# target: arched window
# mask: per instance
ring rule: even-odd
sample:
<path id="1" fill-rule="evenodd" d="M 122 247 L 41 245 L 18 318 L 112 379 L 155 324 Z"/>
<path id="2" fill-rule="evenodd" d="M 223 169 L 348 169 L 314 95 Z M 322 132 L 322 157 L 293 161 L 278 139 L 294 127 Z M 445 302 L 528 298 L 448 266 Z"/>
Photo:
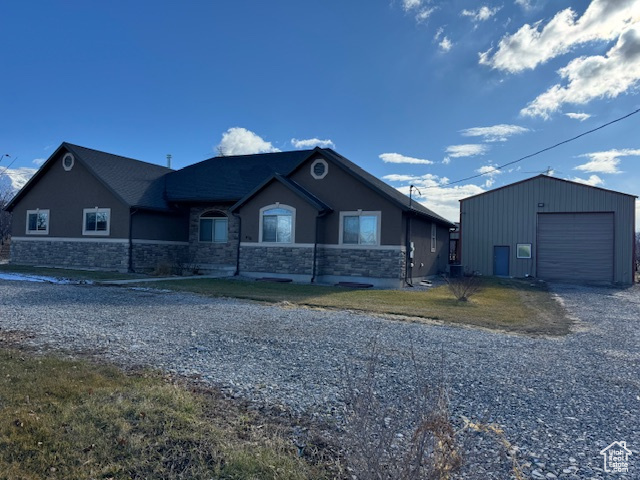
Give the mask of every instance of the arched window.
<path id="1" fill-rule="evenodd" d="M 260 242 L 288 243 L 294 243 L 295 208 L 284 205 L 276 204 L 261 209 Z"/>
<path id="2" fill-rule="evenodd" d="M 228 218 L 224 213 L 217 211 L 207 211 L 200 216 L 199 225 L 199 242 L 222 243 L 226 243 L 228 240 Z"/>

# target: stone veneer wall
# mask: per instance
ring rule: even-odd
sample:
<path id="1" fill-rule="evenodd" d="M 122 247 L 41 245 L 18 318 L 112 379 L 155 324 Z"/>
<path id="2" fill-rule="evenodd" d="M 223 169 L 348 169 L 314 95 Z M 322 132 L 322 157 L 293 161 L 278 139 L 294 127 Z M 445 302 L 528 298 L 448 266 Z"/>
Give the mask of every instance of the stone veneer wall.
<path id="1" fill-rule="evenodd" d="M 317 276 L 335 276 L 398 279 L 404 278 L 405 272 L 405 252 L 399 249 L 366 249 L 344 248 L 327 248 L 319 245 L 317 255 Z M 302 247 L 250 246 L 243 244 L 240 249 L 240 272 L 258 272 L 291 275 L 311 275 L 313 271 L 313 247 Z"/>
<path id="2" fill-rule="evenodd" d="M 236 265 L 237 248 L 239 237 L 239 220 L 228 211 L 229 205 L 214 205 L 191 207 L 190 212 L 189 237 L 189 256 L 192 263 L 203 265 Z M 225 243 L 208 243 L 199 241 L 199 223 L 200 217 L 205 211 L 216 210 L 228 215 L 228 241 Z"/>
<path id="3" fill-rule="evenodd" d="M 72 241 L 56 240 L 52 241 L 40 240 L 20 240 L 13 237 L 11 244 L 10 263 L 29 265 L 35 265 L 82 268 L 90 268 L 122 271 L 126 272 L 128 268 L 128 242 Z"/>
<path id="4" fill-rule="evenodd" d="M 188 244 L 137 243 L 134 239 L 132 248 L 133 260 L 133 268 L 135 272 L 142 273 L 149 273 L 162 266 L 168 266 L 177 270 L 181 267 L 188 268 L 194 266 L 189 264 L 189 248 Z"/>
<path id="5" fill-rule="evenodd" d="M 399 249 L 377 249 L 355 248 L 325 248 L 319 246 L 317 258 L 317 275 L 346 276 L 377 278 L 385 278 L 402 279 L 405 274 L 405 252 Z"/>
<path id="6" fill-rule="evenodd" d="M 240 275 L 243 272 L 259 272 L 290 275 L 311 275 L 313 262 L 313 247 L 305 247 L 253 246 L 241 245 L 240 250 Z"/>

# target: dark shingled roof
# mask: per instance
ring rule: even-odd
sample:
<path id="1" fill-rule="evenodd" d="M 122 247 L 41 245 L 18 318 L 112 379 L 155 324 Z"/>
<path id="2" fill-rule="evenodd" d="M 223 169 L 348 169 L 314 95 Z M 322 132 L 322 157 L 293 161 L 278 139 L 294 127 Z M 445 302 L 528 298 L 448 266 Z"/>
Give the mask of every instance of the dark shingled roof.
<path id="1" fill-rule="evenodd" d="M 168 168 L 71 144 L 65 142 L 61 145 L 40 170 L 13 199 L 6 209 L 10 209 L 27 192 L 36 179 L 63 149 L 70 151 L 117 197 L 131 207 L 160 210 L 169 210 L 168 202 L 193 202 L 201 203 L 224 202 L 235 203 L 254 193 L 261 187 L 270 182 L 274 177 L 321 210 L 331 209 L 326 204 L 287 177 L 305 161 L 314 155 L 320 154 L 395 204 L 404 211 L 427 217 L 453 227 L 452 223 L 415 201 L 411 203 L 408 197 L 331 149 L 315 148 L 311 150 L 304 150 L 258 154 L 216 157 L 188 166 L 178 171 L 174 171 Z"/>
<path id="2" fill-rule="evenodd" d="M 44 172 L 49 164 L 59 157 L 60 152 L 65 150 L 73 153 L 76 160 L 82 164 L 109 190 L 127 206 L 140 208 L 158 210 L 169 210 L 169 206 L 164 198 L 164 178 L 166 174 L 173 171 L 166 167 L 108 153 L 68 143 L 63 142 L 36 173 L 9 203 L 6 209 L 11 210 L 15 205 L 30 189 Z"/>
<path id="3" fill-rule="evenodd" d="M 446 224 L 451 227 L 455 226 L 452 222 L 437 214 L 416 201 L 411 202 L 411 207 L 409 197 L 399 191 L 366 171 L 357 165 L 331 149 L 322 149 L 323 153 L 354 176 L 358 177 L 366 183 L 372 188 L 386 197 L 405 211 L 412 211 L 420 215 L 428 217 Z"/>
<path id="4" fill-rule="evenodd" d="M 162 210 L 168 210 L 168 205 L 164 198 L 164 176 L 173 171 L 166 167 L 70 144 L 66 142 L 62 144 L 86 165 L 108 188 L 126 204 L 133 207 Z"/>
<path id="5" fill-rule="evenodd" d="M 275 175 L 286 177 L 311 156 L 318 153 L 329 159 L 404 210 L 413 212 L 453 227 L 454 224 L 415 201 L 409 206 L 410 201 L 408 197 L 333 150 L 318 147 L 312 150 L 304 150 L 261 154 L 215 157 L 184 168 L 167 175 L 167 197 L 169 201 L 206 202 L 236 202 L 252 194 Z"/>
<path id="6" fill-rule="evenodd" d="M 236 202 L 275 174 L 287 175 L 312 154 L 315 150 L 300 150 L 296 151 L 244 155 L 215 157 L 184 168 L 167 175 L 167 197 L 169 201 L 208 202 Z"/>
<path id="7" fill-rule="evenodd" d="M 255 188 L 230 208 L 232 212 L 236 210 L 274 180 L 279 182 L 304 200 L 320 212 L 329 212 L 333 209 L 316 196 L 302 187 L 296 182 L 279 174 L 275 174 Z"/>

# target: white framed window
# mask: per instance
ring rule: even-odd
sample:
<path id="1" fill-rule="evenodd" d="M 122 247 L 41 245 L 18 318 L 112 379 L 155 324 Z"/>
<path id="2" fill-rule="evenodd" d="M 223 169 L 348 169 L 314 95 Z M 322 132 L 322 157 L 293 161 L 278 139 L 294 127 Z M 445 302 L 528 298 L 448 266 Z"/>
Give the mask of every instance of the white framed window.
<path id="1" fill-rule="evenodd" d="M 327 175 L 328 171 L 328 163 L 323 159 L 316 159 L 311 165 L 311 174 L 313 178 L 318 180 L 323 179 Z"/>
<path id="2" fill-rule="evenodd" d="M 517 258 L 522 259 L 528 259 L 532 258 L 532 245 L 530 244 L 517 244 L 517 248 L 516 250 L 517 254 Z"/>
<path id="3" fill-rule="evenodd" d="M 365 211 L 360 210 L 352 211 L 340 212 L 340 220 L 339 243 L 346 245 L 360 245 L 364 246 L 371 245 L 380 245 L 381 212 L 377 211 Z"/>
<path id="4" fill-rule="evenodd" d="M 50 213 L 48 209 L 38 209 L 34 210 L 28 210 L 26 220 L 26 234 L 33 235 L 48 235 L 49 231 L 49 213 Z"/>
<path id="5" fill-rule="evenodd" d="M 295 208 L 277 203 L 276 204 L 261 208 L 260 211 L 260 230 L 259 232 L 260 242 L 267 243 L 295 243 Z"/>
<path id="6" fill-rule="evenodd" d="M 437 244 L 437 227 L 435 223 L 431 223 L 431 241 L 430 250 L 432 253 L 436 252 Z"/>
<path id="7" fill-rule="evenodd" d="M 228 239 L 228 217 L 220 211 L 207 211 L 200 216 L 199 225 L 199 241 L 209 243 L 227 243 Z"/>
<path id="8" fill-rule="evenodd" d="M 103 235 L 105 236 L 110 234 L 110 208 L 102 208 L 94 207 L 94 208 L 83 209 L 83 235 Z"/>
<path id="9" fill-rule="evenodd" d="M 69 171 L 73 168 L 75 161 L 74 155 L 69 152 L 63 156 L 62 160 L 62 164 L 65 171 Z"/>

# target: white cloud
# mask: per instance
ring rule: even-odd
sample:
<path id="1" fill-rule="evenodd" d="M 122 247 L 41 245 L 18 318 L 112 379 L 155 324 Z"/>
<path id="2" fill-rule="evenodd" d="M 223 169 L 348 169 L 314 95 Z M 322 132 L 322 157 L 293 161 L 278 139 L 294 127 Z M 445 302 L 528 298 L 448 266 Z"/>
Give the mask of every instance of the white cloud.
<path id="1" fill-rule="evenodd" d="M 37 171 L 37 169 L 26 167 L 20 167 L 15 169 L 0 169 L 0 190 L 19 191 L 27 182 Z"/>
<path id="2" fill-rule="evenodd" d="M 293 138 L 292 137 L 291 142 L 294 148 L 300 149 L 304 149 L 311 148 L 317 146 L 324 148 L 335 148 L 335 145 L 333 141 L 328 139 L 327 140 L 323 140 L 315 138 L 301 140 Z"/>
<path id="3" fill-rule="evenodd" d="M 475 171 L 485 177 L 484 187 L 489 188 L 493 186 L 495 182 L 495 177 L 503 173 L 501 170 L 497 169 L 497 165 L 493 165 L 489 164 L 490 165 L 484 165 Z"/>
<path id="4" fill-rule="evenodd" d="M 446 157 L 442 160 L 442 164 L 448 165 L 449 163 L 450 165 L 451 159 L 451 158 L 447 156 L 448 157 Z"/>
<path id="5" fill-rule="evenodd" d="M 596 186 L 604 184 L 604 182 L 601 178 L 594 174 L 595 175 L 591 175 L 588 179 L 585 179 L 577 177 L 572 178 L 569 180 L 587 185 L 594 186 Z"/>
<path id="6" fill-rule="evenodd" d="M 410 182 L 418 177 L 412 175 L 390 174 L 389 175 L 383 176 L 382 179 L 386 181 L 393 182 Z"/>
<path id="7" fill-rule="evenodd" d="M 395 177 L 391 175 L 382 178 L 391 181 L 397 181 L 405 184 L 396 188 L 401 192 L 408 196 L 411 183 L 419 189 L 419 194 L 415 189 L 412 193 L 412 197 L 436 213 L 452 221 L 459 221 L 459 200 L 486 191 L 481 187 L 473 184 L 463 185 L 459 185 L 448 187 L 444 186 L 449 180 L 445 177 L 441 177 L 431 174 L 427 174 L 422 176 L 416 176 L 412 177 L 408 176 L 398 175 L 399 180 L 395 180 L 387 177 Z"/>
<path id="8" fill-rule="evenodd" d="M 540 64 L 570 51 L 573 47 L 593 41 L 612 41 L 619 37 L 621 32 L 640 20 L 640 0 L 592 0 L 583 15 L 576 20 L 578 14 L 570 8 L 560 11 L 545 25 L 541 29 L 542 21 L 538 21 L 532 25 L 526 24 L 515 33 L 502 38 L 495 53 L 490 49 L 480 54 L 480 63 L 512 73 L 534 68 Z"/>
<path id="9" fill-rule="evenodd" d="M 47 159 L 41 158 L 37 158 L 33 160 L 32 159 L 32 163 L 38 166 L 38 167 L 42 165 L 46 160 Z"/>
<path id="10" fill-rule="evenodd" d="M 446 152 L 449 156 L 454 158 L 475 156 L 478 155 L 484 155 L 489 149 L 488 145 L 476 144 L 464 144 L 460 145 L 451 145 L 446 148 Z"/>
<path id="11" fill-rule="evenodd" d="M 427 165 L 429 164 L 433 164 L 434 162 L 426 159 L 422 159 L 411 157 L 406 156 L 396 153 L 384 153 L 378 156 L 386 163 L 407 164 L 423 164 Z"/>
<path id="12" fill-rule="evenodd" d="M 425 8 L 420 10 L 416 15 L 416 21 L 419 23 L 426 21 L 436 9 L 435 7 L 431 7 L 429 8 Z"/>
<path id="13" fill-rule="evenodd" d="M 620 157 L 631 156 L 640 156 L 640 149 L 621 149 L 623 150 L 611 149 L 613 150 L 598 152 L 594 152 L 580 155 L 580 157 L 590 158 L 591 161 L 574 167 L 574 169 L 591 173 L 602 173 L 613 174 L 622 173 L 617 169 L 620 162 Z"/>
<path id="14" fill-rule="evenodd" d="M 418 8 L 423 4 L 422 0 L 403 0 L 402 2 L 404 10 L 407 11 Z"/>
<path id="15" fill-rule="evenodd" d="M 483 137 L 483 140 L 489 142 L 498 142 L 496 141 L 504 142 L 511 136 L 528 132 L 531 131 L 527 128 L 515 125 L 501 124 L 487 127 L 474 127 L 462 130 L 459 132 L 464 136 L 479 137 Z"/>
<path id="16" fill-rule="evenodd" d="M 438 41 L 441 37 L 444 32 L 444 27 L 439 27 L 434 36 L 434 41 Z"/>
<path id="17" fill-rule="evenodd" d="M 402 0 L 402 7 L 405 12 L 416 12 L 415 17 L 416 21 L 419 23 L 425 22 L 438 7 L 428 7 L 424 5 L 430 1 L 420 0 Z"/>
<path id="18" fill-rule="evenodd" d="M 578 120 L 581 122 L 591 118 L 592 115 L 584 113 L 574 113 L 568 112 L 570 113 L 565 113 L 566 116 L 572 119 Z"/>
<path id="19" fill-rule="evenodd" d="M 489 19 L 495 15 L 502 7 L 497 7 L 491 8 L 485 5 L 476 10 L 470 10 L 464 9 L 461 13 L 462 16 L 470 17 L 475 22 L 485 21 Z"/>
<path id="20" fill-rule="evenodd" d="M 450 51 L 453 46 L 453 44 L 449 38 L 445 36 L 439 44 L 440 49 L 444 52 L 446 52 Z"/>
<path id="21" fill-rule="evenodd" d="M 274 147 L 271 143 L 266 141 L 254 133 L 244 128 L 238 127 L 234 127 L 228 129 L 222 136 L 222 140 L 216 149 L 224 155 L 240 155 L 261 153 L 276 152 L 281 151 Z"/>
<path id="22" fill-rule="evenodd" d="M 531 0 L 515 0 L 515 4 L 520 5 L 523 9 L 528 10 L 532 9 Z"/>
<path id="23" fill-rule="evenodd" d="M 613 98 L 633 88 L 640 80 L 640 21 L 632 27 L 625 30 L 620 36 L 617 43 L 603 56 L 580 57 L 573 60 L 565 67 L 559 70 L 559 75 L 568 82 L 565 86 L 556 84 L 540 95 L 519 112 L 524 116 L 549 118 L 550 114 L 556 112 L 565 104 L 583 105 L 597 98 Z M 640 12 L 640 0 L 638 6 Z"/>

